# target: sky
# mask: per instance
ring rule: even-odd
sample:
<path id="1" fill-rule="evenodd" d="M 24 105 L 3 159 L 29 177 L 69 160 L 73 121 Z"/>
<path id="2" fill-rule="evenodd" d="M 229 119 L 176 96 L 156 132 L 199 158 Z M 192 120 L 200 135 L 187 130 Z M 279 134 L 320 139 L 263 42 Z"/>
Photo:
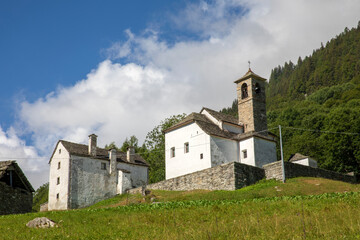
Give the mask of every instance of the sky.
<path id="1" fill-rule="evenodd" d="M 296 63 L 299 56 L 304 57 L 343 31 L 345 27 L 356 27 L 360 19 L 360 0 L 217 0 L 207 1 L 203 0 L 101 1 L 71 1 L 19 0 L 15 1 L 0 1 L 0 160 L 16 160 L 35 189 L 48 181 L 49 169 L 48 162 L 58 140 L 62 139 L 78 143 L 87 143 L 88 135 L 96 133 L 100 148 L 113 141 L 120 147 L 125 138 L 136 135 L 141 144 L 148 133 L 164 119 L 175 114 L 199 112 L 203 106 L 218 110 L 230 106 L 236 95 L 235 80 L 247 73 L 249 60 L 252 70 L 257 74 L 268 79 L 273 68 L 288 61 Z"/>

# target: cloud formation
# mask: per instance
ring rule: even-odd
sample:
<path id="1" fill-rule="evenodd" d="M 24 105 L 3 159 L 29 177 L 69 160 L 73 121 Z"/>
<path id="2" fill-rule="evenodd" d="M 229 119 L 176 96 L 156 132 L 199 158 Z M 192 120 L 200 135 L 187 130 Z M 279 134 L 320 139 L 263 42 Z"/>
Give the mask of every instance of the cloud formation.
<path id="1" fill-rule="evenodd" d="M 249 59 L 254 72 L 266 78 L 269 77 L 271 69 L 289 60 L 296 61 L 298 57 L 311 54 L 312 50 L 342 31 L 346 26 L 351 27 L 357 25 L 360 1 L 314 0 L 283 1 L 277 0 L 268 1 L 252 0 L 219 0 L 210 2 L 202 1 L 190 4 L 176 15 L 169 16 L 169 20 L 174 29 L 179 29 L 196 38 L 178 38 L 183 40 L 167 41 L 162 32 L 146 29 L 143 34 L 137 35 L 126 29 L 127 39 L 116 43 L 106 50 L 109 59 L 102 62 L 82 80 L 69 87 L 61 88 L 34 102 L 22 102 L 19 112 L 20 119 L 31 133 L 35 148 L 22 146 L 23 151 L 31 149 L 43 156 L 49 156 L 57 140 L 62 139 L 77 142 L 86 142 L 88 134 L 95 132 L 99 136 L 99 142 L 102 146 L 113 141 L 120 145 L 125 138 L 134 135 L 143 140 L 146 134 L 163 119 L 171 115 L 186 112 L 199 111 L 203 105 L 218 110 L 229 105 L 236 96 L 234 81 L 247 71 Z M 30 158 L 27 163 L 44 170 L 47 161 Z M 13 137 L 10 130 L 7 135 L 0 131 L 7 139 L 17 139 L 21 146 L 21 140 Z M 36 171 L 29 169 L 30 174 Z"/>

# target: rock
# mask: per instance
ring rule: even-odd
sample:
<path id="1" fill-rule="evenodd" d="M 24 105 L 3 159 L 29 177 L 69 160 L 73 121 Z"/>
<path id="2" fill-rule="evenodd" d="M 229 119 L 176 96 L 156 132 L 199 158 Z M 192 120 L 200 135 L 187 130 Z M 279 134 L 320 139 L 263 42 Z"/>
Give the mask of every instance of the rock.
<path id="1" fill-rule="evenodd" d="M 29 221 L 26 225 L 27 227 L 32 228 L 48 228 L 57 226 L 57 224 L 53 221 L 45 217 L 39 217 Z"/>

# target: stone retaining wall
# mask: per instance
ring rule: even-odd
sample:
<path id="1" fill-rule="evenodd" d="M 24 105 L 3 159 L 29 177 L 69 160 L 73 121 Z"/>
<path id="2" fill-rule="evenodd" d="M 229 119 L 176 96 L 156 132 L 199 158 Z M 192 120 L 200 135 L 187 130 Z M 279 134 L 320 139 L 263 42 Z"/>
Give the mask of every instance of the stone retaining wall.
<path id="1" fill-rule="evenodd" d="M 174 190 L 178 191 L 199 189 L 212 190 L 235 190 L 255 183 L 265 177 L 265 174 L 263 169 L 239 163 L 235 162 L 229 163 L 206 169 L 174 178 L 166 180 L 156 183 L 147 185 L 146 189 L 167 190 Z M 142 191 L 142 188 L 137 188 L 129 190 L 130 193 L 138 193 Z"/>
<path id="2" fill-rule="evenodd" d="M 18 188 L 13 188 L 6 184 L 2 182 L 0 182 L 0 215 L 11 214 L 15 214 L 31 212 L 32 210 L 32 203 L 33 199 L 32 197 L 32 193 Z"/>
<path id="3" fill-rule="evenodd" d="M 352 183 L 357 183 L 357 177 L 331 171 L 319 168 L 315 168 L 294 163 L 288 162 L 284 162 L 285 168 L 285 179 L 299 177 L 318 177 L 347 182 Z M 273 179 L 282 180 L 282 172 L 281 161 L 276 161 L 278 162 L 271 163 L 263 166 L 265 171 L 266 179 Z"/>

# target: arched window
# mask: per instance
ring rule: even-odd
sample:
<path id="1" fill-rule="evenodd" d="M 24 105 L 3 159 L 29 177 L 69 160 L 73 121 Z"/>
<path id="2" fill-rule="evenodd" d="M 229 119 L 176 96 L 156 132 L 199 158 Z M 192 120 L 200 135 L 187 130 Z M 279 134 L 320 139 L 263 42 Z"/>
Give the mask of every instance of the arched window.
<path id="1" fill-rule="evenodd" d="M 255 93 L 257 93 L 257 94 L 261 92 L 261 89 L 259 84 L 257 82 L 255 85 Z"/>
<path id="2" fill-rule="evenodd" d="M 241 98 L 244 99 L 248 97 L 248 93 L 247 84 L 245 83 L 243 83 L 241 87 Z"/>

